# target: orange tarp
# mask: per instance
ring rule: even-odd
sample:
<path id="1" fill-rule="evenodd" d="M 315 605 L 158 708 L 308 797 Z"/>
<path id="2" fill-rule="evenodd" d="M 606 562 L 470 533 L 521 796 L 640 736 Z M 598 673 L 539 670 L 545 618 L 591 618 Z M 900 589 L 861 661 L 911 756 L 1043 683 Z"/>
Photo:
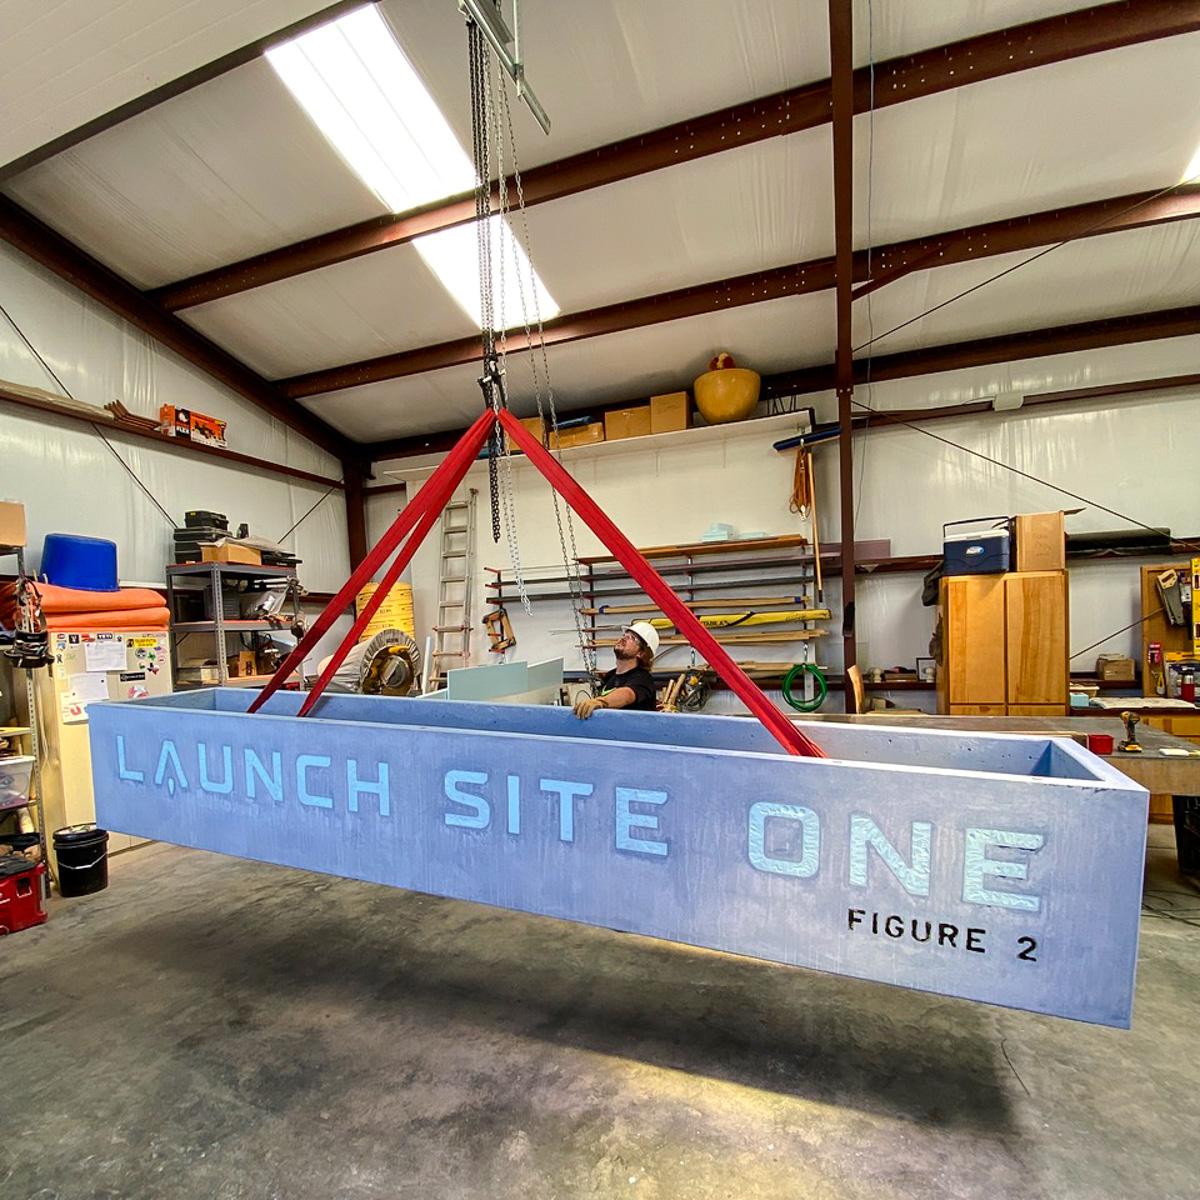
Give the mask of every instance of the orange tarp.
<path id="1" fill-rule="evenodd" d="M 47 628 L 51 631 L 79 630 L 150 629 L 168 629 L 169 611 L 165 606 L 128 609 L 74 613 L 46 613 Z"/>
<path id="2" fill-rule="evenodd" d="M 49 629 L 167 628 L 169 618 L 164 596 L 156 590 L 145 588 L 126 588 L 111 592 L 101 592 L 63 587 L 37 581 L 30 585 L 38 594 Z M 16 619 L 15 603 L 16 583 L 0 584 L 0 622 L 11 629 Z"/>

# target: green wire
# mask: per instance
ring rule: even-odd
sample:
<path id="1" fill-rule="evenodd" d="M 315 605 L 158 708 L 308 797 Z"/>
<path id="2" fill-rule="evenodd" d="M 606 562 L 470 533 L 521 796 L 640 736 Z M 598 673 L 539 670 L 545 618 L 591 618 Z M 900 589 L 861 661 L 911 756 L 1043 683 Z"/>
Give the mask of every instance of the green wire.
<path id="1" fill-rule="evenodd" d="M 820 708 L 827 696 L 827 684 L 824 676 L 818 667 L 810 663 L 801 663 L 793 667 L 785 677 L 782 686 L 782 693 L 785 700 L 795 709 L 802 712 L 813 712 Z M 811 701 L 796 700 L 793 696 L 791 690 L 793 683 L 805 674 L 811 674 L 814 678 L 818 692 Z"/>

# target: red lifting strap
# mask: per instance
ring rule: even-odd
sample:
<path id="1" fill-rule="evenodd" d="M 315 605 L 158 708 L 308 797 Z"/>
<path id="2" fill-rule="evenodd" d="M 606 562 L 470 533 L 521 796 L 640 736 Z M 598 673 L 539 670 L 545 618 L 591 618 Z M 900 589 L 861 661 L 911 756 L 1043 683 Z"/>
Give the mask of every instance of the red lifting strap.
<path id="1" fill-rule="evenodd" d="M 384 561 L 405 538 L 409 539 L 298 711 L 303 716 L 310 711 L 464 477 L 496 421 L 650 597 L 788 752 L 796 756 L 825 757 L 824 752 L 775 707 L 692 613 L 657 572 L 590 497 L 528 430 L 506 410 L 486 410 L 466 433 L 331 602 L 248 709 L 255 713 L 300 663 Z"/>
<path id="2" fill-rule="evenodd" d="M 413 501 L 407 505 L 377 545 L 370 551 L 248 708 L 250 713 L 256 712 L 303 661 L 363 587 L 427 512 L 432 512 L 434 520 L 448 501 L 489 434 L 495 419 L 492 411 L 486 410 L 468 430 L 427 481 Z M 386 589 L 379 587 L 365 611 L 368 620 L 386 596 Z M 335 655 L 338 667 L 355 642 L 347 637 Z M 328 681 L 323 674 L 321 688 L 310 693 L 305 702 L 305 712 L 310 709 Z M 410 547 L 405 548 L 405 564 L 420 543 L 414 538 Z"/>
<path id="3" fill-rule="evenodd" d="M 657 572 L 583 489 L 528 430 L 506 410 L 500 410 L 498 419 L 511 438 L 624 567 L 631 576 L 697 650 L 703 654 L 721 677 L 789 753 L 800 756 L 826 757 L 823 751 L 800 731 L 780 710 L 776 708 L 715 639 Z"/>

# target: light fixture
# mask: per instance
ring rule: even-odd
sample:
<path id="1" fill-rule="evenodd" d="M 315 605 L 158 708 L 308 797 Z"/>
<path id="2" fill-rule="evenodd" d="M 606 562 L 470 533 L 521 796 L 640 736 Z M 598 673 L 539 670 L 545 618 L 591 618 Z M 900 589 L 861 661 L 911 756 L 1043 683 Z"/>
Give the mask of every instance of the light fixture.
<path id="1" fill-rule="evenodd" d="M 369 4 L 267 51 L 265 55 L 287 88 L 340 155 L 392 212 L 400 212 L 473 189 L 474 168 L 451 128 L 409 62 L 376 5 Z"/>
<path id="2" fill-rule="evenodd" d="M 557 315 L 559 307 L 532 266 L 523 248 L 514 236 L 508 222 L 497 214 L 489 217 L 494 311 L 493 328 L 508 329 L 527 320 L 532 327 L 538 315 L 545 320 Z M 460 306 L 475 323 L 482 328 L 482 314 L 477 225 L 473 222 L 416 238 L 413 244 L 424 260 Z"/>

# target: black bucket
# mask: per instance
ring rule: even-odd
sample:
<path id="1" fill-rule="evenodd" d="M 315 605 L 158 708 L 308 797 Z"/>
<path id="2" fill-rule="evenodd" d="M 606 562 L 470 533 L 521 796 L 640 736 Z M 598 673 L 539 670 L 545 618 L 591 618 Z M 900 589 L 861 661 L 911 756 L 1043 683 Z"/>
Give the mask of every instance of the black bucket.
<path id="1" fill-rule="evenodd" d="M 87 895 L 105 889 L 108 883 L 107 831 L 92 824 L 83 824 L 63 828 L 54 832 L 53 841 L 58 867 L 59 890 L 62 896 L 71 897 Z"/>

